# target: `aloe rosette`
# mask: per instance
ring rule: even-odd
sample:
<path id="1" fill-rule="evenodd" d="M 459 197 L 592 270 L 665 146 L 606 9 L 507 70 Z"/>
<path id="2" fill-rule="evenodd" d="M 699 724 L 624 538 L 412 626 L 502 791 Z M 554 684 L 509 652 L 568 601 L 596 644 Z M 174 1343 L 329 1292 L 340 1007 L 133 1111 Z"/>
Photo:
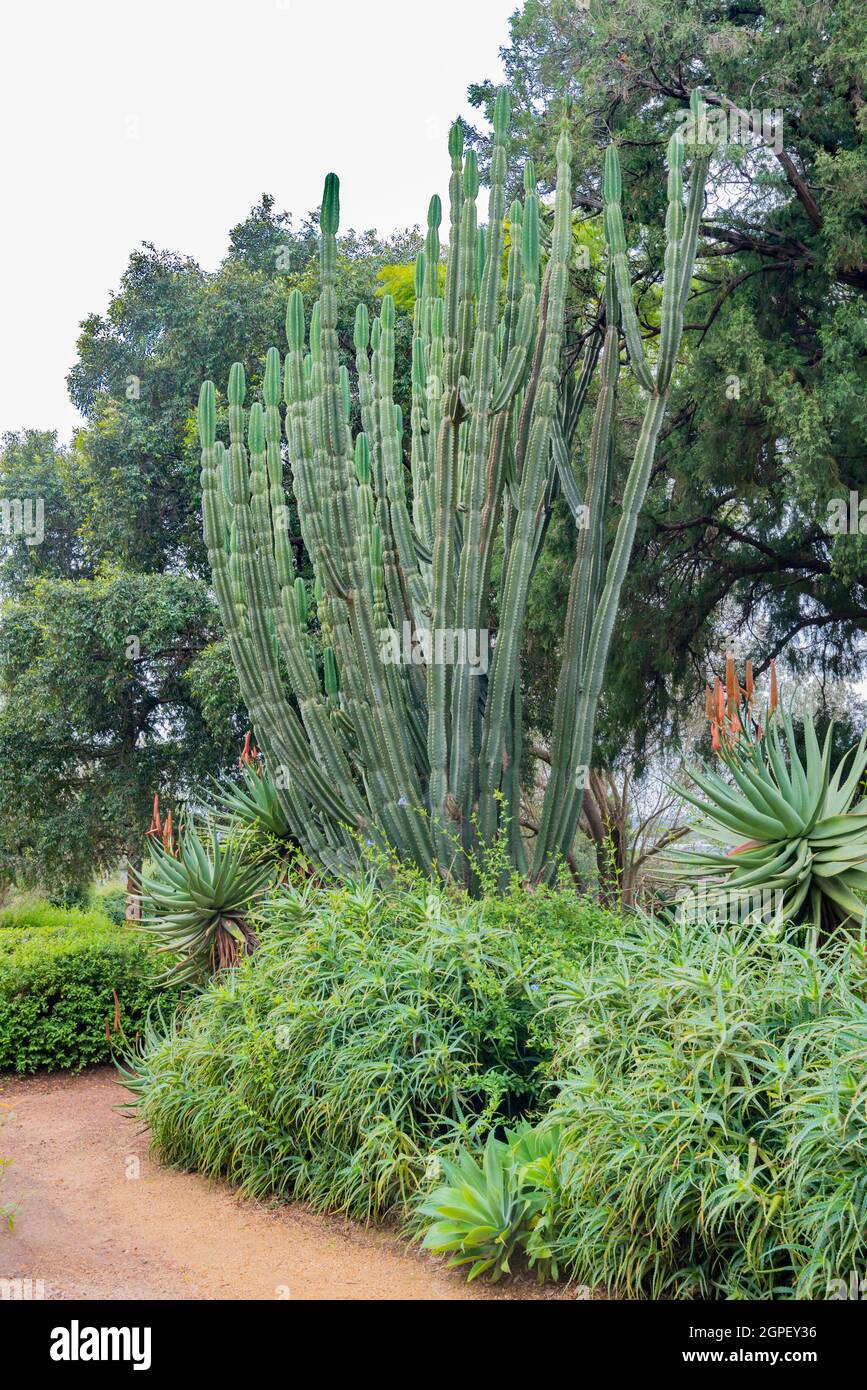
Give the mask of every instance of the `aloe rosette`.
<path id="1" fill-rule="evenodd" d="M 678 787 L 679 795 L 700 812 L 691 829 L 713 847 L 674 852 L 672 858 L 678 876 L 702 880 L 709 906 L 725 904 L 729 910 L 752 901 L 773 901 L 779 919 L 809 925 L 822 935 L 844 923 L 860 925 L 867 909 L 867 802 L 862 793 L 867 761 L 867 733 L 831 768 L 833 724 L 820 747 L 812 717 L 806 713 L 803 722 L 804 757 L 799 754 L 792 718 L 776 701 L 776 676 L 764 729 L 752 716 L 752 676 L 748 671 L 746 688 L 742 691 L 733 678 L 734 663 L 729 659 L 725 691 L 720 681 L 708 701 L 714 747 L 728 779 L 711 768 L 686 767 L 694 789 Z"/>
<path id="2" fill-rule="evenodd" d="M 224 844 L 216 829 L 204 841 L 191 824 L 181 832 L 176 848 L 169 850 L 156 838 L 149 844 L 149 856 L 138 877 L 142 912 L 141 929 L 159 937 L 158 951 L 174 954 L 178 959 L 166 974 L 173 983 L 195 983 L 214 971 L 233 966 L 254 949 L 258 939 L 248 920 L 251 905 L 266 889 L 273 873 L 267 865 L 247 863 L 242 843 Z"/>

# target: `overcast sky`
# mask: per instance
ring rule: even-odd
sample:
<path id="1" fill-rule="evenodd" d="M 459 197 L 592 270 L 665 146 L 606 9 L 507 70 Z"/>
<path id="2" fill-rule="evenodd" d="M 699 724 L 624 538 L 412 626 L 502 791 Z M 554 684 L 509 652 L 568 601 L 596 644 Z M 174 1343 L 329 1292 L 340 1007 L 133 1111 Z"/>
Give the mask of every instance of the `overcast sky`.
<path id="1" fill-rule="evenodd" d="M 341 226 L 388 231 L 423 221 L 430 192 L 448 192 L 447 130 L 456 113 L 473 114 L 464 99 L 468 82 L 501 76 L 498 54 L 516 0 L 203 0 L 35 0 L 3 7 L 0 35 L 4 57 L 0 102 L 5 149 L 5 210 L 0 226 L 0 301 L 3 327 L 0 354 L 0 429 L 56 428 L 64 441 L 80 420 L 66 396 L 65 375 L 74 361 L 78 323 L 90 312 L 103 312 L 133 249 L 143 241 L 191 256 L 212 270 L 225 254 L 228 232 L 268 190 L 280 206 L 300 216 L 319 204 L 324 174 L 333 168 L 341 177 Z"/>

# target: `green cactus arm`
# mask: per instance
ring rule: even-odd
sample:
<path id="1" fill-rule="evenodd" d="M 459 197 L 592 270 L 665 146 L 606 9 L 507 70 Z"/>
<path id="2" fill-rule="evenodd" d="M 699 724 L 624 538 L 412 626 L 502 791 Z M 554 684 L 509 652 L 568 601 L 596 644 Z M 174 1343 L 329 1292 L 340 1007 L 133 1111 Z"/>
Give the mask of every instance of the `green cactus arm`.
<path id="1" fill-rule="evenodd" d="M 600 384 L 589 449 L 586 493 L 589 525 L 579 530 L 565 617 L 563 652 L 552 723 L 550 776 L 541 814 L 537 839 L 544 842 L 545 850 L 536 850 L 537 863 L 547 862 L 553 852 L 568 853 L 572 846 L 563 844 L 564 799 L 567 793 L 566 779 L 577 775 L 571 760 L 573 728 L 585 666 L 589 630 L 598 597 L 599 574 L 604 543 L 604 504 L 608 489 L 611 432 L 615 408 L 619 345 L 616 324 L 608 324 L 600 368 Z"/>
<path id="2" fill-rule="evenodd" d="M 665 352 L 661 341 L 654 394 L 648 399 L 641 431 L 623 495 L 622 511 L 603 586 L 581 661 L 580 687 L 575 709 L 571 752 L 555 788 L 548 784 L 532 872 L 538 877 L 551 877 L 552 851 L 566 855 L 571 849 L 584 796 L 578 770 L 589 765 L 592 755 L 595 718 L 621 590 L 630 558 L 639 514 L 644 501 L 659 432 L 667 404 L 667 392 L 682 327 L 682 276 L 691 278 L 698 221 L 695 217 L 695 233 L 685 246 L 678 241 L 677 255 L 671 254 L 673 238 L 682 236 L 682 141 L 678 133 L 669 143 L 669 211 L 667 222 L 666 276 L 663 289 L 663 333 Z M 691 206 L 700 208 L 707 165 L 698 160 L 692 174 L 696 185 L 691 191 Z"/>
<path id="3" fill-rule="evenodd" d="M 659 350 L 656 367 L 656 391 L 661 394 L 667 392 L 676 360 L 683 324 L 683 278 L 685 269 L 684 250 L 682 243 L 684 221 L 682 172 L 684 151 L 684 141 L 680 131 L 676 131 L 669 140 L 667 149 L 668 167 L 667 195 L 668 199 L 665 228 L 666 242 Z"/>
<path id="4" fill-rule="evenodd" d="M 354 490 L 357 486 L 341 394 L 336 311 L 336 238 L 339 216 L 339 186 L 335 175 L 327 176 L 321 215 L 319 340 L 313 362 L 320 368 L 321 389 L 315 400 L 315 429 L 321 486 L 331 486 L 332 529 L 341 550 L 341 570 L 346 576 L 345 597 L 334 606 L 333 623 L 335 662 L 353 705 L 351 719 L 360 747 L 363 743 L 367 776 L 379 779 L 375 812 L 388 818 L 393 832 L 419 863 L 428 863 L 432 847 L 423 821 L 418 813 L 423 799 L 401 711 L 392 708 L 382 660 L 361 556 L 356 545 Z M 390 310 L 386 298 L 382 314 L 379 370 L 381 394 L 380 426 L 389 495 L 391 501 L 388 452 L 394 442 L 386 440 L 388 408 L 392 416 L 392 431 L 396 431 L 395 406 L 389 404 L 393 366 L 393 301 Z"/>
<path id="5" fill-rule="evenodd" d="M 309 747 L 299 720 L 290 706 L 280 710 L 280 724 L 274 725 L 274 712 L 257 658 L 256 649 L 245 606 L 237 602 L 229 574 L 229 557 L 216 495 L 222 487 L 217 464 L 218 456 L 214 434 L 215 424 L 214 391 L 212 383 L 205 382 L 200 393 L 199 428 L 202 445 L 202 477 L 205 536 L 217 599 L 230 650 L 254 726 L 269 742 L 282 762 L 298 770 L 298 778 L 313 803 L 324 815 L 332 817 L 337 825 L 350 822 L 352 818 L 345 804 L 310 763 Z M 240 384 L 237 373 L 233 383 L 232 422 L 238 444 L 240 402 L 237 397 Z M 233 470 L 233 481 L 243 501 L 245 480 L 236 454 Z M 268 634 L 269 655 L 274 655 Z"/>
<path id="6" fill-rule="evenodd" d="M 442 317 L 442 387 L 434 466 L 434 539 L 431 570 L 430 630 L 434 632 L 450 627 L 455 583 L 456 515 L 458 484 L 458 439 L 460 419 L 459 384 L 460 367 L 458 309 L 467 292 L 461 284 L 466 272 L 466 257 L 460 254 L 464 196 L 462 129 L 457 122 L 450 131 L 451 174 L 449 187 L 450 239 Z M 448 832 L 449 674 L 445 663 L 430 661 L 427 666 L 429 801 L 439 865 L 448 866 L 454 858 L 454 846 Z"/>
<path id="7" fill-rule="evenodd" d="M 634 305 L 626 251 L 626 242 L 621 209 L 621 178 L 617 148 L 612 144 L 606 148 L 603 183 L 604 215 L 604 234 L 610 262 L 614 271 L 623 329 L 628 351 L 637 379 L 646 390 L 653 391 L 654 381 L 646 360 Z"/>
<path id="8" fill-rule="evenodd" d="M 379 359 L 379 429 L 391 529 L 396 548 L 398 565 L 409 595 L 412 614 L 417 625 L 422 625 L 427 603 L 427 586 L 419 568 L 414 535 L 407 504 L 398 410 L 393 399 L 395 305 L 391 294 L 385 294 L 380 314 L 381 336 Z"/>
<path id="9" fill-rule="evenodd" d="M 565 128 L 558 141 L 554 225 L 547 277 L 548 287 L 547 303 L 543 320 L 540 300 L 540 323 L 544 321 L 541 366 L 531 414 L 527 446 L 519 482 L 519 506 L 507 564 L 497 641 L 490 669 L 484 733 L 480 756 L 479 821 L 484 838 L 494 835 L 497 816 L 495 793 L 498 786 L 508 705 L 517 671 L 527 598 L 535 560 L 534 549 L 539 509 L 546 487 L 552 425 L 557 403 L 568 272 L 571 250 L 571 150 Z"/>
<path id="10" fill-rule="evenodd" d="M 483 513 L 493 481 L 487 463 L 490 438 L 490 413 L 496 363 L 496 337 L 504 227 L 509 125 L 509 102 L 507 90 L 502 87 L 496 99 L 494 117 L 494 145 L 491 167 L 488 213 L 487 255 L 478 292 L 477 318 L 471 371 L 472 391 L 467 442 L 467 485 L 463 496 L 466 511 L 456 596 L 456 625 L 468 650 L 470 642 L 482 642 L 482 612 L 486 596 L 481 585 L 485 567 L 481 560 Z M 452 682 L 450 788 L 465 825 L 469 823 L 476 792 L 478 732 L 479 717 L 477 679 L 467 659 L 456 665 Z"/>

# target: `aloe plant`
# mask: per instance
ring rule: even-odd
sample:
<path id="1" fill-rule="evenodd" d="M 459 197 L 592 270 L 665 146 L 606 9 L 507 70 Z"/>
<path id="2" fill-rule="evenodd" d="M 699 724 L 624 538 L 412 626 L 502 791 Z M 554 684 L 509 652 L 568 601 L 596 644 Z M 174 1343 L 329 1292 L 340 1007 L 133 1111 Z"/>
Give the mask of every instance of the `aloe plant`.
<path id="1" fill-rule="evenodd" d="M 292 838 L 291 824 L 280 798 L 278 785 L 266 766 L 251 761 L 243 763 L 240 782 L 225 782 L 217 784 L 212 811 L 223 829 L 230 835 L 235 827 L 265 834 L 277 842 L 286 842 Z"/>
<path id="2" fill-rule="evenodd" d="M 155 837 L 149 841 L 149 856 L 138 875 L 142 917 L 139 927 L 158 938 L 157 950 L 177 957 L 164 978 L 173 983 L 198 982 L 217 971 L 235 965 L 257 945 L 257 937 L 248 920 L 250 907 L 267 886 L 272 872 L 267 865 L 247 863 L 242 844 L 223 845 L 216 830 L 204 841 L 190 824 L 179 835 L 178 842 L 169 849 Z"/>
<path id="3" fill-rule="evenodd" d="M 775 673 L 764 727 L 754 716 L 752 673 L 747 662 L 746 682 L 739 686 L 732 657 L 728 657 L 726 686 L 717 678 L 714 692 L 706 694 L 713 744 L 728 779 L 712 769 L 686 768 L 695 789 L 677 788 L 681 797 L 701 812 L 691 827 L 711 847 L 674 852 L 672 858 L 678 875 L 701 883 L 708 906 L 738 913 L 754 902 L 759 909 L 769 905 L 781 919 L 810 925 L 817 937 L 846 922 L 861 923 L 867 910 L 867 808 L 862 785 L 867 767 L 867 733 L 831 770 L 832 724 L 820 748 L 811 714 L 803 719 L 805 757 L 798 755 L 792 718 L 778 702 Z"/>
<path id="4" fill-rule="evenodd" d="M 244 367 L 232 366 L 227 391 L 229 450 L 216 437 L 224 404 L 209 381 L 199 395 L 204 531 L 219 606 L 243 694 L 268 765 L 283 768 L 278 795 L 292 833 L 314 862 L 345 870 L 360 838 L 416 864 L 471 883 L 478 850 L 507 835 L 512 867 L 539 880 L 550 878 L 574 842 L 612 629 L 669 392 L 694 260 L 708 161 L 699 153 L 692 163 L 688 208 L 684 209 L 682 132 L 668 144 L 668 205 L 661 329 L 654 361 L 645 352 L 632 300 L 616 147 L 605 152 L 604 190 L 607 261 L 603 307 L 575 371 L 564 370 L 565 306 L 572 248 L 571 149 L 565 127 L 557 142 L 554 211 L 548 227 L 528 164 L 523 197 L 506 206 L 509 99 L 505 89 L 496 98 L 486 229 L 477 226 L 478 167 L 457 123 L 450 132 L 449 245 L 444 282 L 441 276 L 441 199 L 432 197 L 416 271 L 409 431 L 394 398 L 395 304 L 387 293 L 372 324 L 364 304 L 355 315 L 353 372 L 362 428 L 353 440 L 349 415 L 353 384 L 338 349 L 336 279 L 339 185 L 334 173 L 326 178 L 320 218 L 321 291 L 307 329 L 300 291 L 288 297 L 285 361 L 274 347 L 266 355 L 260 399 L 248 404 Z M 554 500 L 562 493 L 579 522 L 556 703 L 550 779 L 531 855 L 521 832 L 521 646 L 529 592 Z M 606 564 L 621 336 L 646 405 Z M 315 571 L 314 613 L 288 543 L 281 440 L 285 436 L 303 544 Z M 586 462 L 573 458 L 577 426 L 597 367 L 600 381 Z M 496 642 L 489 652 L 495 552 L 501 556 Z"/>

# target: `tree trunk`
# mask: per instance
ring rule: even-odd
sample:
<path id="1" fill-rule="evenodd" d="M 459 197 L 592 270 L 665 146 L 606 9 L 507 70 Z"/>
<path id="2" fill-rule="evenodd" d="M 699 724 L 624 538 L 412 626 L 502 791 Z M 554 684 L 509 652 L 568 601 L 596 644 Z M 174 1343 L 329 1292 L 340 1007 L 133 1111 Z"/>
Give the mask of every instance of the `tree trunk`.
<path id="1" fill-rule="evenodd" d="M 125 917 L 127 921 L 136 922 L 141 920 L 141 904 L 137 897 L 137 886 L 136 873 L 141 867 L 141 858 L 135 859 L 129 854 L 127 860 L 126 908 Z"/>

